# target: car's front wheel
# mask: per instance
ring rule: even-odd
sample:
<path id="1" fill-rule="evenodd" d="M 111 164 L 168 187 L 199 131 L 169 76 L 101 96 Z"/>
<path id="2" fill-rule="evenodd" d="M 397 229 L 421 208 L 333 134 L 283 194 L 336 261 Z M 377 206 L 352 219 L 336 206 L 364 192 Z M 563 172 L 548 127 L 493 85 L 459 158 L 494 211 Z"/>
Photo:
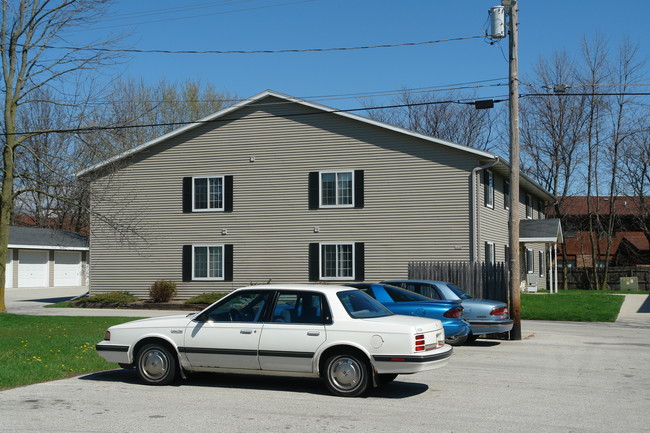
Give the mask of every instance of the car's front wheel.
<path id="1" fill-rule="evenodd" d="M 136 365 L 138 374 L 142 381 L 151 385 L 166 385 L 172 383 L 175 379 L 177 367 L 176 359 L 172 352 L 164 345 L 155 343 L 143 346 L 138 352 Z"/>
<path id="2" fill-rule="evenodd" d="M 361 395 L 367 390 L 370 382 L 370 371 L 367 362 L 359 356 L 354 354 L 337 354 L 328 358 L 325 363 L 324 376 L 327 387 L 332 394 L 347 397 L 353 397 Z"/>

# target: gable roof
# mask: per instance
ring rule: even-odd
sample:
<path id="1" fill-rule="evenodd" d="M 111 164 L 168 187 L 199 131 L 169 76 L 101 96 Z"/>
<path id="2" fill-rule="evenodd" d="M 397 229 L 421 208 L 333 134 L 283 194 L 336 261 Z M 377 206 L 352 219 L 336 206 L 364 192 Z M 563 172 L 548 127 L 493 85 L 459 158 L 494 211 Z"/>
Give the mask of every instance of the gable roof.
<path id="1" fill-rule="evenodd" d="M 89 248 L 88 237 L 72 231 L 64 230 L 59 230 L 44 228 L 11 226 L 9 236 L 9 248 L 43 249 L 74 250 L 87 251 Z"/>
<path id="2" fill-rule="evenodd" d="M 221 119 L 227 115 L 257 102 L 268 97 L 272 97 L 311 108 L 326 113 L 332 114 L 406 135 L 467 153 L 484 162 L 495 160 L 496 164 L 493 169 L 501 174 L 510 172 L 509 164 L 495 154 L 467 146 L 432 137 L 355 114 L 348 110 L 337 109 L 301 99 L 270 90 L 267 90 L 217 112 L 149 141 L 94 165 L 77 173 L 78 177 L 87 175 L 106 166 L 152 147 L 173 137 L 177 136 L 207 123 Z M 522 173 L 520 183 L 536 191 L 548 201 L 555 199 L 551 194 L 530 178 Z"/>

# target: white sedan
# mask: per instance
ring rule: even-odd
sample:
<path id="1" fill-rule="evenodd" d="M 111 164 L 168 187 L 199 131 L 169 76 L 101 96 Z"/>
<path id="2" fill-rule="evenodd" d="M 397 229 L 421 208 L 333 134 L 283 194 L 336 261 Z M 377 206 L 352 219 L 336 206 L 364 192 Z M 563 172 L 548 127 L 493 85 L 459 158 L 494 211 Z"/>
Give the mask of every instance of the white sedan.
<path id="1" fill-rule="evenodd" d="M 445 366 L 452 352 L 451 346 L 445 344 L 444 331 L 440 321 L 426 318 L 395 315 L 375 300 L 359 290 L 344 286 L 303 284 L 299 285 L 263 285 L 240 288 L 198 313 L 138 320 L 110 327 L 106 332 L 105 339 L 96 345 L 97 352 L 109 362 L 116 362 L 126 368 L 135 366 L 140 377 L 146 384 L 163 385 L 171 383 L 186 371 L 203 371 L 311 377 L 322 377 L 331 393 L 341 396 L 359 396 L 371 387 L 390 382 L 399 374 L 409 374 Z"/>

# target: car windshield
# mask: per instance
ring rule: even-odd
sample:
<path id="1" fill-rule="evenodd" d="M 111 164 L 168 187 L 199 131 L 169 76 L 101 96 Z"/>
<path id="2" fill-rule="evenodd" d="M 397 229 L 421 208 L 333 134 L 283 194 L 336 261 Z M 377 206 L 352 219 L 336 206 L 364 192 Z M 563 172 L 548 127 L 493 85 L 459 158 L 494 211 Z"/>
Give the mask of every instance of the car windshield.
<path id="1" fill-rule="evenodd" d="M 383 317 L 393 315 L 393 313 L 377 301 L 368 295 L 358 290 L 350 290 L 348 291 L 338 292 L 337 295 L 339 299 L 350 316 L 354 318 L 370 318 Z"/>
<path id="2" fill-rule="evenodd" d="M 472 296 L 466 293 L 461 289 L 454 285 L 450 283 L 446 283 L 446 286 L 457 296 L 461 299 L 470 299 L 473 297 Z"/>

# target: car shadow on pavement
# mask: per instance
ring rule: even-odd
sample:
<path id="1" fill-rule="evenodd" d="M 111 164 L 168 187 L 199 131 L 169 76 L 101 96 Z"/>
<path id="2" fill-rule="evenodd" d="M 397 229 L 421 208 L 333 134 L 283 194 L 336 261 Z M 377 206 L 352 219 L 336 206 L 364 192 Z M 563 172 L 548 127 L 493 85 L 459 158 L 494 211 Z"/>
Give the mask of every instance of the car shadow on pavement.
<path id="1" fill-rule="evenodd" d="M 264 390 L 283 392 L 292 392 L 307 393 L 317 395 L 331 396 L 322 380 L 314 378 L 298 378 L 279 376 L 270 376 L 214 373 L 192 373 L 187 375 L 187 380 L 177 380 L 171 387 L 204 387 Z M 378 388 L 371 388 L 365 397 L 398 399 L 412 397 L 426 392 L 430 387 L 424 383 L 401 382 L 398 375 L 397 380 Z M 104 382 L 119 382 L 139 386 L 147 386 L 140 381 L 135 369 L 115 369 L 88 374 L 80 377 L 81 380 Z"/>
<path id="2" fill-rule="evenodd" d="M 500 345 L 502 343 L 498 340 L 477 339 L 476 341 L 470 342 L 465 343 L 463 346 L 482 347 L 492 347 Z"/>
<path id="3" fill-rule="evenodd" d="M 76 296 L 67 296 L 65 297 L 50 298 L 34 299 L 26 299 L 23 301 L 27 302 L 48 303 L 53 304 L 70 300 L 76 298 Z"/>

